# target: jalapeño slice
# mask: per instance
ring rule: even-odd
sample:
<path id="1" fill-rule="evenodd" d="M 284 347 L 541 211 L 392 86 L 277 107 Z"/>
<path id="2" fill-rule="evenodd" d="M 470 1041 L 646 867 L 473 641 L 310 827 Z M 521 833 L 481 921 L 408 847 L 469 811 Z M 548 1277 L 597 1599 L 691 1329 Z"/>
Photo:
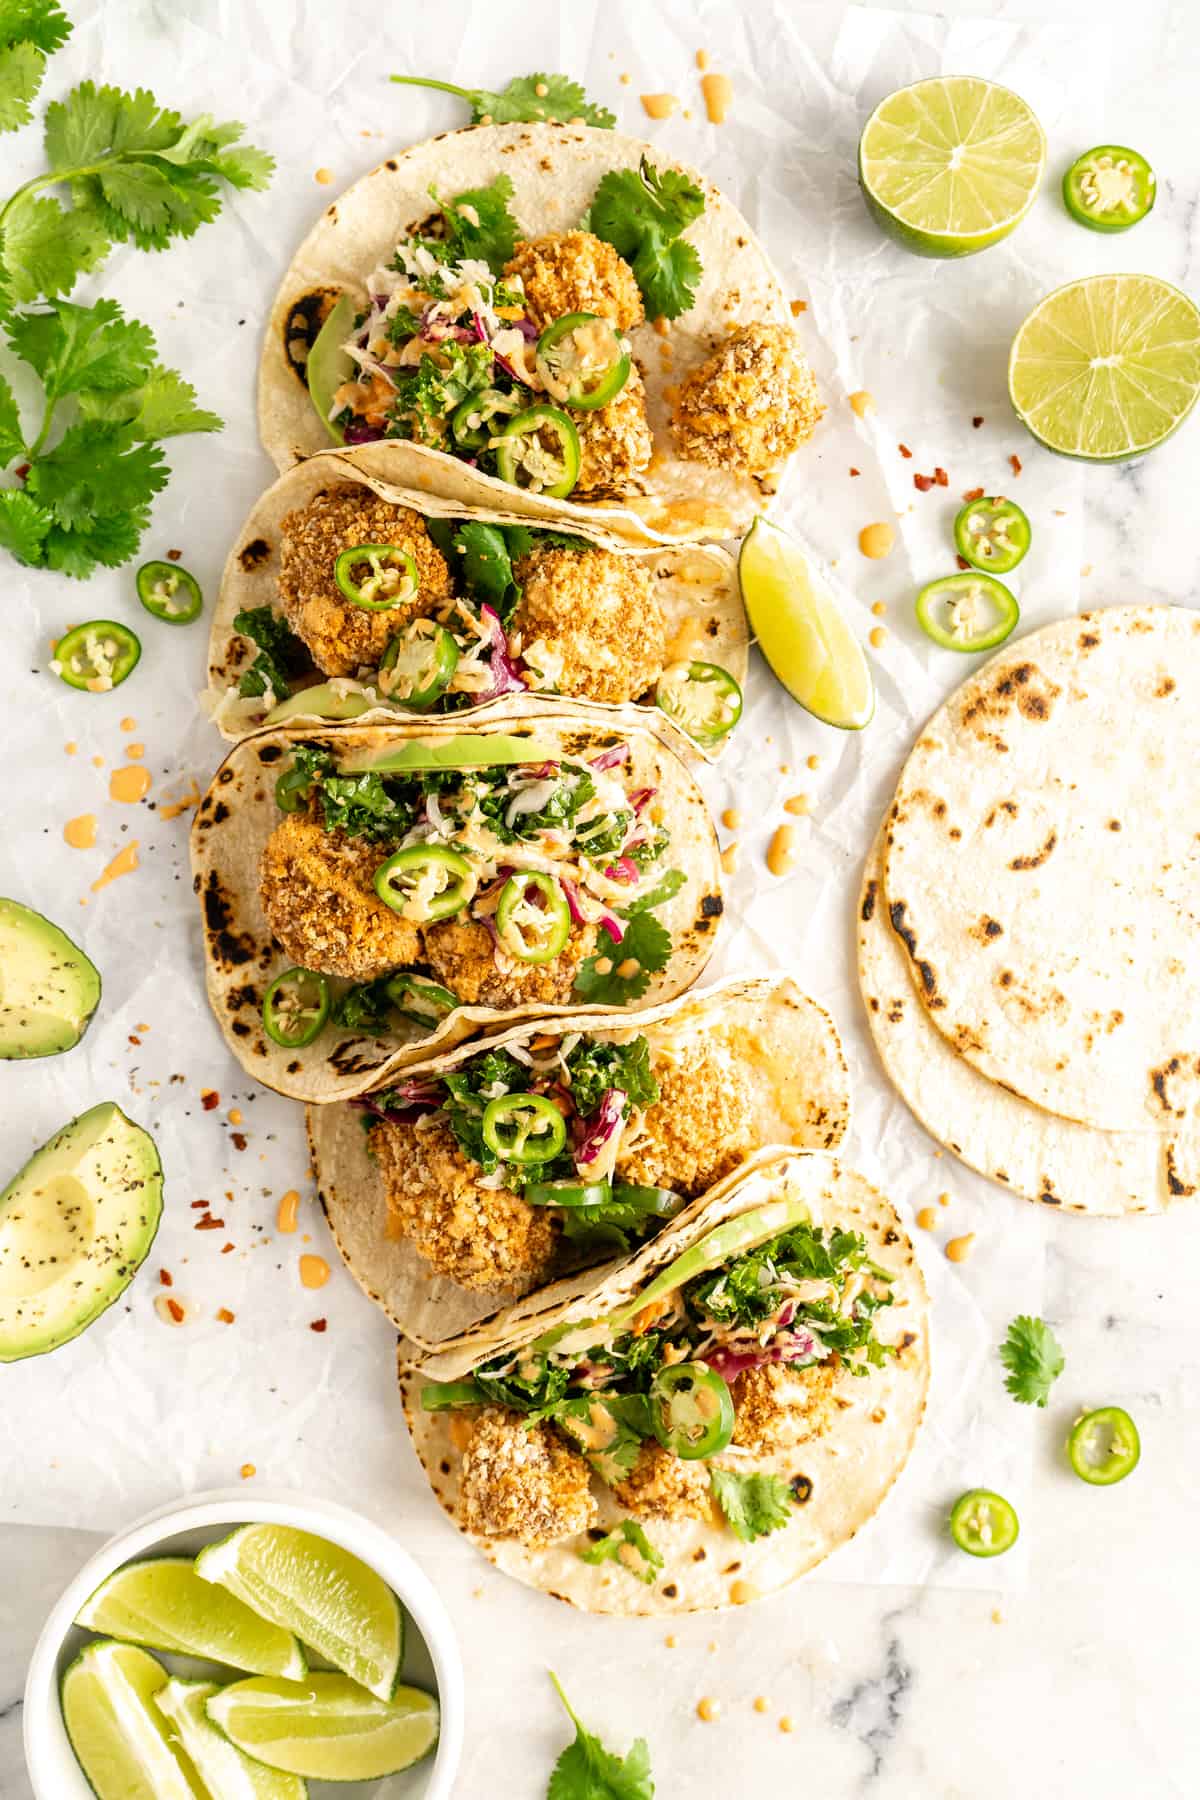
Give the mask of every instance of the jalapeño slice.
<path id="1" fill-rule="evenodd" d="M 615 1203 L 629 1207 L 645 1216 L 666 1219 L 671 1218 L 685 1206 L 684 1197 L 673 1190 L 654 1186 L 616 1182 L 612 1189 L 612 1199 Z"/>
<path id="2" fill-rule="evenodd" d="M 428 977 L 411 972 L 402 971 L 388 977 L 385 986 L 388 997 L 402 1015 L 416 1023 L 428 1025 L 438 1023 L 461 1004 L 457 996 L 450 990 Z"/>
<path id="3" fill-rule="evenodd" d="M 580 471 L 581 449 L 576 427 L 566 413 L 552 406 L 541 404 L 517 414 L 509 423 L 496 445 L 497 470 L 500 477 L 512 485 L 552 497 L 567 497 L 575 487 Z"/>
<path id="4" fill-rule="evenodd" d="M 1078 222 L 1093 230 L 1110 233 L 1124 231 L 1144 218 L 1153 207 L 1156 195 L 1156 178 L 1150 165 L 1140 153 L 1125 146 L 1099 145 L 1084 153 L 1070 166 L 1063 179 L 1063 198 L 1067 209 Z"/>
<path id="5" fill-rule="evenodd" d="M 413 918 L 432 921 L 448 917 L 460 911 L 474 895 L 477 884 L 477 874 L 466 857 L 446 846 L 430 844 L 412 846 L 396 852 L 381 865 L 374 877 L 375 890 L 381 900 L 398 914 L 408 912 Z"/>
<path id="6" fill-rule="evenodd" d="M 495 918 L 497 934 L 502 947 L 517 960 L 537 966 L 551 961 L 561 953 L 570 934 L 571 916 L 568 901 L 560 883 L 551 876 L 535 872 L 525 872 L 509 877 L 500 893 Z"/>
<path id="7" fill-rule="evenodd" d="M 967 1553 L 977 1557 L 990 1557 L 1002 1554 L 1012 1547 L 1019 1535 L 1019 1523 L 1014 1507 L 1001 1496 L 989 1490 L 977 1489 L 964 1493 L 955 1504 L 950 1515 L 950 1533 L 956 1545 Z"/>
<path id="8" fill-rule="evenodd" d="M 669 664 L 663 671 L 656 686 L 655 699 L 660 709 L 697 743 L 706 747 L 716 744 L 732 730 L 742 714 L 743 696 L 739 685 L 729 672 L 711 662 L 692 661 Z"/>
<path id="9" fill-rule="evenodd" d="M 414 621 L 390 640 L 380 666 L 379 691 L 388 701 L 414 711 L 428 711 L 446 691 L 458 665 L 460 649 L 451 633 L 435 621 L 423 618 Z"/>
<path id="10" fill-rule="evenodd" d="M 734 1404 L 728 1385 L 718 1373 L 699 1362 L 685 1362 L 664 1367 L 655 1375 L 650 1388 L 651 1420 L 655 1435 L 664 1448 L 686 1461 L 715 1456 L 730 1443 L 735 1423 Z"/>
<path id="11" fill-rule="evenodd" d="M 266 1033 L 275 1043 L 286 1048 L 302 1048 L 312 1043 L 324 1028 L 330 1014 L 331 1002 L 329 986 L 324 975 L 297 967 L 282 972 L 270 985 L 263 1000 L 263 1022 Z"/>
<path id="12" fill-rule="evenodd" d="M 614 1196 L 608 1180 L 589 1182 L 568 1178 L 546 1182 L 528 1184 L 523 1191 L 523 1197 L 530 1205 L 557 1207 L 576 1210 L 606 1206 Z"/>
<path id="13" fill-rule="evenodd" d="M 994 575 L 1009 573 L 1022 561 L 1031 544 L 1031 525 L 1024 511 L 1015 503 L 1000 496 L 970 501 L 962 507 L 954 521 L 954 539 L 959 554 L 974 567 Z"/>
<path id="14" fill-rule="evenodd" d="M 172 624 L 186 624 L 195 619 L 202 611 L 203 599 L 199 583 L 190 572 L 168 561 L 155 560 L 145 563 L 136 573 L 136 588 L 139 600 L 146 611 L 156 618 Z"/>
<path id="15" fill-rule="evenodd" d="M 73 628 L 56 644 L 52 666 L 66 684 L 87 692 L 107 692 L 122 684 L 132 672 L 141 656 L 141 644 L 136 635 L 122 624 L 109 620 L 94 620 Z"/>
<path id="16" fill-rule="evenodd" d="M 1114 1485 L 1131 1473 L 1140 1459 L 1140 1439 L 1136 1426 L 1128 1413 L 1120 1407 L 1108 1406 L 1084 1414 L 1075 1424 L 1068 1439 L 1068 1455 L 1075 1473 L 1091 1485 Z"/>
<path id="17" fill-rule="evenodd" d="M 1017 600 L 1002 583 L 982 572 L 971 572 L 944 577 L 927 584 L 916 598 L 916 617 L 926 635 L 941 647 L 964 653 L 973 653 L 996 647 L 1007 639 L 1020 618 Z"/>
<path id="18" fill-rule="evenodd" d="M 365 543 L 349 547 L 337 556 L 334 571 L 336 584 L 342 594 L 356 606 L 369 611 L 387 611 L 414 599 L 419 589 L 419 574 L 413 557 L 399 545 Z"/>
<path id="19" fill-rule="evenodd" d="M 621 391 L 630 376 L 631 353 L 609 321 L 589 312 L 579 312 L 566 315 L 549 325 L 539 338 L 535 353 L 535 365 L 551 399 L 580 411 L 603 407 Z"/>
<path id="20" fill-rule="evenodd" d="M 491 1100 L 484 1110 L 481 1129 L 485 1144 L 503 1161 L 525 1165 L 551 1161 L 563 1150 L 566 1140 L 566 1122 L 558 1107 L 546 1096 L 530 1093 L 512 1093 Z"/>

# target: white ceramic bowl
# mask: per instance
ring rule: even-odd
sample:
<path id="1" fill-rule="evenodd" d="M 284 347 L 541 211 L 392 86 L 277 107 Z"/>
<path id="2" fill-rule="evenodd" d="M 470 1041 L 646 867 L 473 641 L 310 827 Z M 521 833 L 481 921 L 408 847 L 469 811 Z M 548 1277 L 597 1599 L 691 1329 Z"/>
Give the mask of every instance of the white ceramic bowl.
<path id="1" fill-rule="evenodd" d="M 59 1680 L 89 1636 L 73 1624 L 78 1609 L 103 1580 L 125 1563 L 146 1555 L 191 1554 L 246 1522 L 269 1522 L 303 1529 L 341 1545 L 376 1570 L 403 1602 L 407 1616 L 404 1679 L 437 1692 L 441 1714 L 440 1735 L 435 1754 L 399 1775 L 348 1789 L 310 1783 L 311 1798 L 352 1792 L 363 1800 L 450 1800 L 462 1749 L 464 1726 L 464 1684 L 460 1654 L 448 1614 L 430 1581 L 407 1553 L 379 1526 L 332 1502 L 290 1494 L 285 1490 L 224 1490 L 158 1509 L 107 1543 L 82 1568 L 54 1606 L 39 1639 L 30 1664 L 24 1697 L 24 1748 L 36 1800 L 95 1800 L 76 1760 L 61 1719 Z"/>

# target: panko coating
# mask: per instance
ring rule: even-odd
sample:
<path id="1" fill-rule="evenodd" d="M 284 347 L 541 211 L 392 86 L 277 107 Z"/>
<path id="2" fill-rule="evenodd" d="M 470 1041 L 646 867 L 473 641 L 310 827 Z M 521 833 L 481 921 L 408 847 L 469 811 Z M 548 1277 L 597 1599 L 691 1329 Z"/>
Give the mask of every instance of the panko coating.
<path id="1" fill-rule="evenodd" d="M 494 943 L 486 925 L 476 920 L 454 917 L 424 927 L 424 955 L 438 980 L 453 992 L 461 1004 L 506 1008 L 528 1003 L 561 1004 L 569 1001 L 579 968 L 596 947 L 597 929 L 593 924 L 574 928 L 561 954 L 543 965 L 519 962 Z"/>
<path id="2" fill-rule="evenodd" d="M 733 1387 L 736 1416 L 733 1443 L 761 1453 L 794 1447 L 821 1435 L 839 1408 L 836 1396 L 843 1370 L 838 1357 L 799 1368 L 785 1363 L 764 1364 L 744 1372 Z"/>
<path id="3" fill-rule="evenodd" d="M 412 617 L 429 615 L 452 591 L 449 570 L 419 514 L 381 499 L 368 488 L 345 483 L 315 495 L 311 501 L 286 515 L 281 525 L 279 590 L 284 614 L 291 629 L 304 641 L 318 667 L 328 676 L 353 676 L 362 667 L 376 668 L 393 634 Z M 413 557 L 419 577 L 416 599 L 383 611 L 366 610 L 350 602 L 337 586 L 334 570 L 338 555 L 347 548 L 366 543 L 397 545 Z"/>
<path id="4" fill-rule="evenodd" d="M 477 1415 L 462 1459 L 460 1482 L 460 1517 L 465 1530 L 487 1537 L 513 1538 L 533 1548 L 546 1547 L 587 1530 L 595 1521 L 599 1507 L 589 1487 L 590 1473 L 586 1460 L 565 1446 L 552 1427 L 542 1422 L 527 1427 L 520 1414 L 498 1407 L 487 1407 Z"/>
<path id="5" fill-rule="evenodd" d="M 618 1503 L 639 1517 L 675 1520 L 686 1518 L 711 1519 L 712 1512 L 708 1466 L 703 1459 L 683 1460 L 654 1441 L 645 1441 L 641 1446 L 635 1463 L 628 1476 L 612 1489 Z"/>
<path id="6" fill-rule="evenodd" d="M 564 233 L 549 233 L 519 242 L 503 273 L 509 280 L 519 276 L 529 312 L 541 330 L 568 314 L 587 311 L 607 320 L 620 332 L 628 332 L 645 320 L 642 297 L 632 270 L 609 243 L 584 230 Z"/>
<path id="7" fill-rule="evenodd" d="M 632 364 L 628 379 L 618 394 L 602 408 L 571 414 L 579 435 L 581 451 L 580 472 L 572 497 L 618 495 L 629 490 L 650 463 L 653 453 L 653 440 L 646 413 L 644 384 L 636 364 Z"/>
<path id="8" fill-rule="evenodd" d="M 470 1290 L 501 1291 L 531 1287 L 546 1276 L 555 1257 L 559 1230 L 554 1217 L 544 1208 L 534 1208 L 508 1190 L 480 1186 L 482 1170 L 462 1152 L 447 1121 L 431 1115 L 423 1121 L 387 1120 L 373 1124 L 368 1139 L 385 1187 L 391 1223 L 439 1273 Z"/>
<path id="9" fill-rule="evenodd" d="M 693 1040 L 679 1058 L 656 1059 L 653 1070 L 661 1091 L 659 1101 L 643 1113 L 639 1130 L 617 1157 L 617 1172 L 628 1182 L 669 1188 L 691 1199 L 703 1193 L 729 1173 L 755 1147 L 747 1121 L 750 1115 L 750 1088 L 744 1068 L 709 1038 Z"/>
<path id="10" fill-rule="evenodd" d="M 667 630 L 651 574 L 641 562 L 606 549 L 551 548 L 534 552 L 519 562 L 513 573 L 524 589 L 512 622 L 511 632 L 520 634 L 522 648 L 544 641 L 562 662 L 556 685 L 563 694 L 618 705 L 642 695 L 656 682 L 665 661 Z"/>
<path id="11" fill-rule="evenodd" d="M 794 331 L 782 324 L 755 323 L 735 329 L 682 383 L 673 413 L 672 430 L 678 454 L 684 459 L 757 477 L 769 475 L 812 435 L 823 412 L 815 379 Z"/>
<path id="12" fill-rule="evenodd" d="M 330 833 L 309 815 L 298 813 L 285 816 L 269 836 L 260 861 L 260 898 L 273 934 L 297 967 L 362 982 L 412 963 L 421 955 L 417 928 L 382 902 L 374 891 L 373 876 L 388 854 L 387 848 L 335 831 Z"/>

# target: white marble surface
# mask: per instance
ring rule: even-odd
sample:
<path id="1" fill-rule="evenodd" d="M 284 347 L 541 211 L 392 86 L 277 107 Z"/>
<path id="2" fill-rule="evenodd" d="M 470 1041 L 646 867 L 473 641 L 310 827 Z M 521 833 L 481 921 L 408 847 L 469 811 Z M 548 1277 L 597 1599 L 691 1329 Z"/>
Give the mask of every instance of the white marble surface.
<path id="1" fill-rule="evenodd" d="M 677 1626 L 675 1649 L 658 1628 L 577 1617 L 479 1566 L 434 1518 L 413 1519 L 423 1559 L 446 1593 L 462 1632 L 472 1710 L 461 1794 L 539 1800 L 565 1731 L 543 1671 L 551 1662 L 584 1715 L 615 1747 L 646 1734 L 663 1800 L 803 1787 L 834 1796 L 990 1800 L 1027 1793 L 1039 1800 L 1190 1796 L 1200 1790 L 1200 1727 L 1194 1702 L 1194 1617 L 1200 1594 L 1193 1526 L 1200 1451 L 1193 1290 L 1200 1281 L 1200 1218 L 1185 1214 L 1124 1229 L 1049 1218 L 1040 1223 L 1045 1278 L 1039 1304 L 1069 1349 L 1069 1392 L 1044 1415 L 1004 1414 L 1005 1430 L 1033 1459 L 1023 1510 L 1024 1582 L 997 1566 L 997 1591 L 855 1585 L 816 1579 L 746 1613 Z M 1105 102 L 1098 98 L 1082 142 L 1114 137 L 1145 149 L 1161 171 L 1156 219 L 1122 246 L 1129 267 L 1150 266 L 1196 292 L 1200 187 L 1194 117 L 1200 61 L 1200 17 L 1190 0 L 1147 0 L 1136 8 L 1094 0 L 1052 8 L 1078 30 L 1081 62 L 1100 49 L 1112 67 Z M 1200 474 L 1200 420 L 1141 466 L 1082 472 L 1081 592 L 1088 601 L 1195 599 L 1200 551 L 1192 523 Z M 20 1694 L 28 1653 L 51 1600 L 96 1541 L 90 1533 L 7 1525 L 0 1532 L 0 1800 L 29 1800 L 20 1747 Z M 224 40 L 231 69 L 269 35 L 272 56 L 300 68 L 318 10 L 300 0 L 239 7 L 197 2 L 142 7 L 147 29 L 168 37 L 195 21 Z M 1120 1395 L 1142 1426 L 1143 1460 L 1136 1477 L 1110 1493 L 1085 1489 L 1055 1454 L 1073 1405 Z M 521 9 L 544 17 L 547 43 L 566 57 L 573 30 L 603 36 L 604 9 L 565 4 Z M 844 8 L 817 2 L 792 9 L 791 25 L 822 67 L 832 54 Z M 439 70 L 437 17 L 405 13 L 400 30 L 409 66 Z M 749 91 L 772 54 L 755 5 L 745 4 L 738 94 Z M 102 62 L 110 26 L 133 9 L 114 1 L 84 6 L 104 77 L 135 80 L 125 61 Z M 629 93 L 681 84 L 684 74 L 635 57 L 623 39 L 621 65 L 635 71 Z M 979 1275 L 977 1297 L 991 1333 L 1031 1300 L 1025 1290 L 998 1298 Z M 716 50 L 731 38 L 727 8 L 696 7 L 696 40 Z M 957 0 L 951 15 L 1019 19 L 1039 9 Z M 1080 267 L 1122 266 L 1119 258 L 1080 241 Z M 723 1703 L 718 1724 L 699 1723 L 694 1704 L 707 1693 Z M 308 145 L 291 147 L 315 166 L 327 157 L 316 123 Z M 257 477 L 245 403 L 233 426 Z M 351 9 L 389 37 L 378 8 Z M 238 111 L 237 78 L 225 81 L 224 109 Z M 15 1470 L 22 1446 L 5 1442 L 2 1467 Z M 408 1449 L 398 1452 L 397 1479 L 412 1483 Z M 942 270 L 927 268 L 931 319 Z M 243 348 L 235 379 L 249 386 L 249 347 Z M 210 1478 L 198 1449 L 196 1484 Z"/>

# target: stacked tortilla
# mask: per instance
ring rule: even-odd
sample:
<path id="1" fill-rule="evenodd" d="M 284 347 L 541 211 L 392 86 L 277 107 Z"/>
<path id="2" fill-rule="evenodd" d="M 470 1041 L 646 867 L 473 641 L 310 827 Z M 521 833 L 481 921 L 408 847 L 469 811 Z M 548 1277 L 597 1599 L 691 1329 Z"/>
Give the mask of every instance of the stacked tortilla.
<path id="1" fill-rule="evenodd" d="M 889 1077 L 930 1132 L 969 1165 L 1029 1199 L 1066 1211 L 1108 1217 L 1159 1212 L 1194 1195 L 1200 1180 L 1200 729 L 1200 615 L 1184 608 L 1129 606 L 1063 620 L 1012 644 L 969 678 L 925 727 L 912 750 L 867 863 L 858 911 L 860 982 L 874 1039 Z"/>

